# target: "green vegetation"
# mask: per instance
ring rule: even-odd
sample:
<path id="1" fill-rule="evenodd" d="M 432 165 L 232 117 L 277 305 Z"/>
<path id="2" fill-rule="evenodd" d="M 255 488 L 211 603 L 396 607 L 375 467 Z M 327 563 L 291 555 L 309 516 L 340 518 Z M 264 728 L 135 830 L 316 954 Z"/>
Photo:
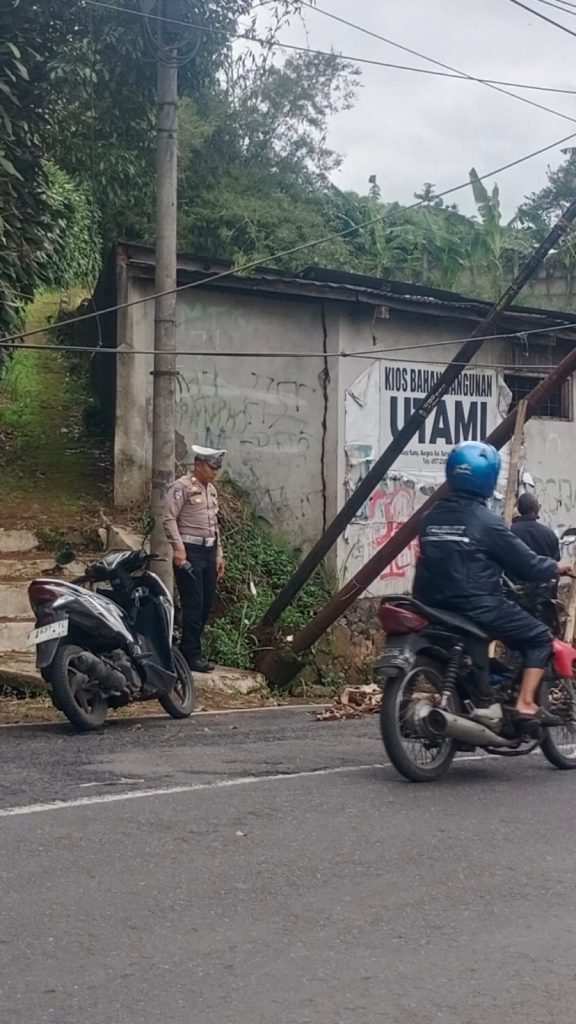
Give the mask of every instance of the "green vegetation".
<path id="1" fill-rule="evenodd" d="M 373 174 L 366 194 L 340 190 L 331 182 L 342 158 L 327 145 L 330 118 L 353 105 L 361 82 L 359 69 L 338 54 L 293 53 L 284 59 L 270 46 L 280 27 L 304 12 L 300 0 L 274 0 L 267 4 L 266 30 L 250 22 L 263 44 L 238 50 L 233 41 L 253 12 L 251 0 L 181 0 L 182 16 L 206 27 L 198 40 L 195 28 L 178 42 L 199 43 L 197 54 L 180 68 L 179 246 L 200 256 L 229 259 L 237 266 L 343 231 L 348 233 L 300 253 L 273 261 L 277 267 L 300 270 L 310 264 L 428 284 L 490 299 L 501 290 L 529 249 L 538 242 L 575 192 L 576 156 L 572 153 L 540 192 L 526 198 L 509 224 L 502 221 L 498 185 L 487 187 L 470 171 L 477 214 L 469 218 L 438 197 L 431 181 L 415 193 L 421 208 L 408 210 L 382 194 Z M 7 0 L 0 8 L 0 336 L 47 319 L 30 303 L 47 289 L 91 291 L 108 246 L 120 238 L 154 243 L 155 24 L 107 6 L 100 8 L 75 0 Z M 102 489 L 89 490 L 100 469 L 96 458 L 88 472 L 81 439 L 87 416 L 96 427 L 100 411 L 90 404 L 85 372 L 76 372 L 80 363 L 44 353 L 16 354 L 1 376 L 7 355 L 0 349 L 0 428 L 2 444 L 2 494 L 48 495 L 56 480 L 64 504 L 98 500 Z M 570 282 L 576 268 L 576 231 L 572 231 L 546 264 Z M 246 604 L 241 633 L 248 635 L 260 592 Z M 549 303 L 570 308 L 570 299 L 556 293 Z M 51 316 L 58 314 L 57 296 L 52 297 Z M 155 0 L 147 0 L 146 10 L 156 14 Z"/>
<path id="2" fill-rule="evenodd" d="M 55 3 L 48 2 L 40 6 L 30 0 L 8 0 L 0 9 L 0 334 L 14 331 L 21 325 L 26 307 L 40 288 L 52 285 L 61 287 L 94 282 L 99 268 L 101 243 L 95 206 L 89 200 L 89 183 L 74 178 L 45 157 L 52 150 L 48 143 L 54 114 L 49 85 L 51 79 L 58 28 L 54 20 Z"/>
<path id="3" fill-rule="evenodd" d="M 255 648 L 253 628 L 301 559 L 301 552 L 284 544 L 273 535 L 268 525 L 256 515 L 246 496 L 229 482 L 220 488 L 223 538 L 226 557 L 226 573 L 218 587 L 215 619 L 206 629 L 206 647 L 209 655 L 221 664 L 239 668 L 249 668 L 253 663 Z M 302 628 L 330 596 L 329 582 L 322 573 L 317 573 L 302 590 L 279 624 L 279 631 L 286 636 Z"/>
<path id="4" fill-rule="evenodd" d="M 207 27 L 198 40 L 196 29 L 178 39 L 186 47 L 198 42 L 197 54 L 180 68 L 179 245 L 201 256 L 228 258 L 238 265 L 347 229 L 347 235 L 275 263 L 287 269 L 313 263 L 367 274 L 421 282 L 490 298 L 501 289 L 529 248 L 538 241 L 574 193 L 576 157 L 570 154 L 562 168 L 549 173 L 546 187 L 523 201 L 511 222 L 502 222 L 497 185 L 488 191 L 472 169 L 470 174 L 478 214 L 469 218 L 437 197 L 430 181 L 414 194 L 423 205 L 412 211 L 383 196 L 373 175 L 366 195 L 338 190 L 331 180 L 342 159 L 327 144 L 329 121 L 336 112 L 352 107 L 361 82 L 359 69 L 337 54 L 297 53 L 282 59 L 270 46 L 279 28 L 303 12 L 300 0 L 273 0 L 267 7 L 267 29 L 251 24 L 263 45 L 235 51 L 232 40 L 252 14 L 251 0 L 181 1 L 182 16 Z M 154 242 L 154 204 L 155 24 L 110 7 L 99 8 L 74 0 L 6 0 L 0 15 L 0 334 L 19 326 L 28 299 L 42 287 L 93 283 L 106 247 L 120 238 Z M 573 231 L 547 264 L 571 279 L 576 263 L 576 235 Z M 356 226 L 371 219 L 375 222 L 364 229 Z M 157 14 L 153 0 L 145 8 Z"/>
<path id="5" fill-rule="evenodd" d="M 71 358 L 62 353 L 33 350 L 15 352 L 8 361 L 0 382 L 0 499 L 4 519 L 16 516 L 40 527 L 47 522 L 54 526 L 61 522 L 66 525 L 79 518 L 94 518 L 95 502 L 105 502 L 108 476 L 106 451 L 85 434 L 83 411 L 90 405 L 86 369 L 81 357 Z M 58 313 L 59 293 L 41 293 L 29 311 L 27 325 L 32 328 L 44 325 Z"/>

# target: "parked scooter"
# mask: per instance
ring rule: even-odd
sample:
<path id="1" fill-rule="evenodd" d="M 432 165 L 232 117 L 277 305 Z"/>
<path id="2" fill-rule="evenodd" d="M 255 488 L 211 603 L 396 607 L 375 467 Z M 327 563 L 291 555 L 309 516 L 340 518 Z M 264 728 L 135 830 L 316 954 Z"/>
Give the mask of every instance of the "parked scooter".
<path id="1" fill-rule="evenodd" d="M 181 719 L 191 715 L 195 701 L 193 679 L 184 657 L 173 645 L 174 607 L 171 595 L 157 575 L 150 571 L 150 563 L 157 559 L 144 550 L 111 552 L 85 569 L 85 574 L 71 583 L 61 579 L 39 578 L 29 586 L 29 600 L 36 617 L 36 628 L 30 637 L 30 645 L 36 647 L 37 666 L 50 688 L 53 703 L 78 730 L 89 731 L 102 727 L 108 711 L 134 702 L 157 699 L 171 717 Z"/>

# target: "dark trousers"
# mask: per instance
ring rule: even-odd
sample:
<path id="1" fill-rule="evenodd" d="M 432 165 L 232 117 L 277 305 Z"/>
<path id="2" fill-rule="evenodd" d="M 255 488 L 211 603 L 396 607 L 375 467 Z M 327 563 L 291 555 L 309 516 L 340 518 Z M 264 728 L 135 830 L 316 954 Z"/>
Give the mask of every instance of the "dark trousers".
<path id="1" fill-rule="evenodd" d="M 193 545 L 186 545 L 186 554 L 194 574 L 179 568 L 175 569 L 175 578 L 180 596 L 182 611 L 182 634 L 181 651 L 189 664 L 202 657 L 201 639 L 203 630 L 210 613 L 214 598 L 217 580 L 216 557 L 216 546 L 210 548 Z"/>
<path id="2" fill-rule="evenodd" d="M 521 653 L 523 660 L 524 668 L 534 668 L 543 669 L 547 666 L 552 650 L 552 635 L 548 627 L 514 603 L 504 598 L 500 599 L 470 602 L 464 611 L 460 611 L 486 631 L 492 640 L 500 641 L 506 646 Z"/>

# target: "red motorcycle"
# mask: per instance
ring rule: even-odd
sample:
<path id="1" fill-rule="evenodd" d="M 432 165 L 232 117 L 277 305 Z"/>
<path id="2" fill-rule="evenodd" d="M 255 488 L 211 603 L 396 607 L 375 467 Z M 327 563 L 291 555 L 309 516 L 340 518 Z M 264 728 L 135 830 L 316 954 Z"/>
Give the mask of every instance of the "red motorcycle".
<path id="1" fill-rule="evenodd" d="M 513 713 L 523 672 L 519 656 L 509 651 L 497 659 L 489 658 L 490 637 L 465 617 L 423 605 L 411 597 L 384 598 L 377 614 L 388 637 L 387 647 L 374 665 L 375 678 L 383 690 L 381 710 L 381 733 L 388 756 L 399 773 L 412 782 L 436 781 L 448 770 L 457 751 L 481 749 L 502 756 L 526 756 L 539 746 L 549 762 L 559 769 L 576 769 L 576 650 L 561 639 L 565 611 L 551 584 L 516 586 L 506 580 L 508 595 L 548 625 L 554 636 L 552 656 L 540 688 L 539 704 L 563 723 L 555 727 L 529 723 L 529 733 Z M 490 681 L 495 705 L 500 705 L 488 720 L 477 705 L 478 695 Z"/>

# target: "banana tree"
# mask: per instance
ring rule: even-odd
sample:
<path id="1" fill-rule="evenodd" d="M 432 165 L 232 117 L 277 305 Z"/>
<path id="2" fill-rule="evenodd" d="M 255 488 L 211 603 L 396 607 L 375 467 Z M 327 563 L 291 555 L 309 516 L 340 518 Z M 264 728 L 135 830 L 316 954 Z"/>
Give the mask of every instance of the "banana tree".
<path id="1" fill-rule="evenodd" d="M 515 218 L 505 225 L 502 221 L 499 190 L 496 183 L 490 194 L 474 168 L 470 172 L 470 181 L 480 220 L 473 219 L 475 229 L 472 239 L 470 254 L 470 268 L 472 277 L 476 285 L 487 292 L 487 297 L 494 298 L 500 294 L 509 275 L 510 258 L 516 254 L 523 254 L 531 250 L 530 241 L 526 233 L 517 227 Z"/>
<path id="2" fill-rule="evenodd" d="M 427 207 L 423 209 L 414 210 L 411 214 L 415 229 L 420 236 L 421 270 L 423 281 L 437 287 L 451 289 L 467 287 L 466 274 L 469 263 L 471 242 L 474 230 L 470 219 L 452 210 L 438 207 Z"/>

